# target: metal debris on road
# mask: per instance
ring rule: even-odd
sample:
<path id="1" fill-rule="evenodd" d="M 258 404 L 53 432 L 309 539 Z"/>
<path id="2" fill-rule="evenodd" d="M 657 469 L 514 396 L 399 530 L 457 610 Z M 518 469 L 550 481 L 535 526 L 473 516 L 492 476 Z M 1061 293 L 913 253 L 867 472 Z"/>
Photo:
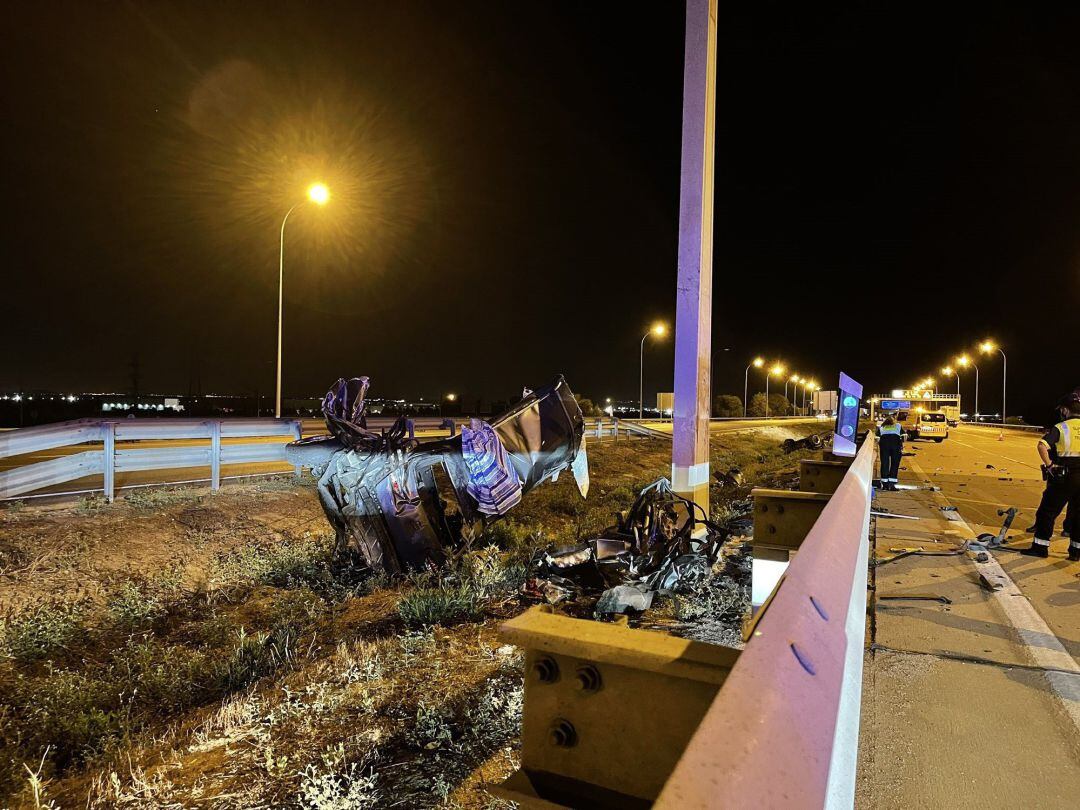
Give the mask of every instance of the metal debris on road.
<path id="1" fill-rule="evenodd" d="M 824 439 L 822 435 L 815 433 L 801 439 L 796 440 L 791 438 L 785 439 L 781 446 L 785 453 L 790 453 L 800 449 L 821 449 L 824 445 Z"/>

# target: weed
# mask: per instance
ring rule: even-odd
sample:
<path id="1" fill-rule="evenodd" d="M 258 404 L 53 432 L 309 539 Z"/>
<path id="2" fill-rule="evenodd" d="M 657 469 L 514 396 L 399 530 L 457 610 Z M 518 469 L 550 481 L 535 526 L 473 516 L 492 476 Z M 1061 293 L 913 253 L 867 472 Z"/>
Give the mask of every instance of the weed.
<path id="1" fill-rule="evenodd" d="M 477 620 L 483 615 L 477 590 L 469 584 L 454 585 L 442 584 L 438 586 L 418 588 L 405 595 L 398 604 L 398 613 L 409 627 L 419 627 L 439 624 L 445 625 L 460 621 Z"/>
<path id="2" fill-rule="evenodd" d="M 26 501 L 22 499 L 10 500 L 0 504 L 1 509 L 0 510 L 8 514 L 15 514 L 24 510 L 26 506 Z"/>
<path id="3" fill-rule="evenodd" d="M 191 488 L 183 487 L 141 487 L 133 490 L 124 497 L 125 502 L 134 508 L 141 510 L 157 510 L 174 504 L 178 502 L 201 496 L 197 496 Z"/>
<path id="4" fill-rule="evenodd" d="M 80 631 L 85 612 L 85 604 L 55 601 L 37 603 L 16 613 L 10 613 L 0 619 L 0 657 L 8 657 L 23 663 L 48 657 L 66 646 Z"/>
<path id="5" fill-rule="evenodd" d="M 152 623 L 165 614 L 165 607 L 159 595 L 152 592 L 146 587 L 129 580 L 123 583 L 107 602 L 106 609 L 113 624 L 123 630 L 130 631 Z"/>
<path id="6" fill-rule="evenodd" d="M 351 566 L 339 563 L 334 556 L 334 539 L 330 534 L 310 539 L 287 538 L 280 541 L 270 541 L 249 545 L 218 558 L 215 562 L 210 577 L 211 585 L 216 588 L 243 583 L 269 585 L 280 588 L 308 588 L 325 598 L 340 599 L 357 592 L 361 589 L 362 581 L 358 571 Z"/>
<path id="7" fill-rule="evenodd" d="M 91 493 L 80 498 L 77 504 L 77 510 L 82 513 L 89 514 L 95 513 L 106 507 L 108 502 L 102 493 Z"/>
<path id="8" fill-rule="evenodd" d="M 312 810 L 362 810 L 378 806 L 381 798 L 377 785 L 378 778 L 371 768 L 355 762 L 347 763 L 343 744 L 339 742 L 334 746 L 329 746 L 321 756 L 319 763 L 311 763 L 300 773 L 300 787 L 297 799 L 300 806 Z"/>

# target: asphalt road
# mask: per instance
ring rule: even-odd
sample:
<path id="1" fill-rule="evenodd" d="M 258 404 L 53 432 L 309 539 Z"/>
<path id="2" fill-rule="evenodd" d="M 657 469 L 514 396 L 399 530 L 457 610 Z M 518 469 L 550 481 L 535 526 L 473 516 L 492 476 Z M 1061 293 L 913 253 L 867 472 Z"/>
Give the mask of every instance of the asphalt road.
<path id="1" fill-rule="evenodd" d="M 1038 434 L 982 428 L 961 426 L 944 443 L 908 442 L 900 473 L 901 492 L 878 494 L 875 506 L 916 520 L 877 518 L 870 640 L 876 646 L 866 656 L 860 738 L 857 809 L 928 807 L 971 808 L 1004 807 L 1074 808 L 1080 779 L 1080 564 L 1066 560 L 1067 540 L 1054 537 L 1049 560 L 1016 554 L 1031 543 L 1030 526 L 1043 489 L 1035 446 Z M 1007 535 L 1007 546 L 983 561 L 960 545 L 984 532 L 997 533 L 1003 522 L 997 511 L 1011 506 L 1020 510 Z M 908 549 L 922 549 L 922 555 L 897 556 Z"/>

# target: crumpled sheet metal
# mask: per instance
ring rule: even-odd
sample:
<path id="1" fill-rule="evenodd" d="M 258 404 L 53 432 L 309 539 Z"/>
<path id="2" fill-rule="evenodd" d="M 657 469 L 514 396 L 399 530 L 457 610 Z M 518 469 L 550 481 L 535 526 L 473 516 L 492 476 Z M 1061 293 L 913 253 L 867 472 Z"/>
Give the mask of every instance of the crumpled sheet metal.
<path id="1" fill-rule="evenodd" d="M 729 532 L 705 518 L 699 506 L 675 493 L 667 479 L 662 478 L 641 491 L 630 510 L 620 516 L 618 524 L 606 530 L 602 536 L 575 547 L 554 553 L 542 551 L 534 555 L 525 587 L 526 594 L 554 604 L 584 594 L 602 592 L 596 608 L 598 613 L 620 613 L 647 609 L 655 594 L 693 588 L 707 580 Z M 704 528 L 704 536 L 695 538 L 698 528 Z"/>
<path id="2" fill-rule="evenodd" d="M 365 377 L 338 380 L 323 400 L 323 410 L 330 434 L 288 444 L 285 455 L 291 464 L 309 467 L 316 478 L 321 504 L 336 533 L 339 550 L 350 553 L 361 566 L 391 573 L 435 567 L 465 546 L 489 523 L 507 512 L 537 484 L 556 478 L 563 469 L 584 466 L 586 489 L 588 477 L 584 445 L 584 422 L 579 406 L 561 375 L 551 384 L 526 395 L 515 407 L 488 423 L 472 423 L 469 449 L 464 448 L 462 435 L 427 441 L 408 439 L 404 417 L 388 429 L 377 432 L 366 428 L 366 395 L 370 381 Z"/>
<path id="3" fill-rule="evenodd" d="M 474 418 L 468 426 L 462 428 L 462 454 L 470 475 L 466 488 L 468 492 L 477 502 L 477 510 L 487 515 L 503 515 L 520 502 L 522 495 L 522 483 L 516 471 L 509 461 L 508 455 L 501 441 L 493 428 L 485 422 Z"/>

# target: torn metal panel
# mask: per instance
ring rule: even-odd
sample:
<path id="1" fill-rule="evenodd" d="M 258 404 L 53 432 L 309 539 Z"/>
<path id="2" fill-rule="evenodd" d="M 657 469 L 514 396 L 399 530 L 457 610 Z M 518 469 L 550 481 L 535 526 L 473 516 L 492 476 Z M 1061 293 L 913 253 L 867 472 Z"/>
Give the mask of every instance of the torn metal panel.
<path id="1" fill-rule="evenodd" d="M 710 578 L 712 568 L 730 532 L 705 518 L 698 504 L 675 493 L 667 480 L 663 478 L 642 490 L 630 509 L 620 516 L 617 524 L 605 530 L 600 537 L 578 546 L 557 552 L 539 551 L 532 559 L 525 593 L 553 604 L 588 593 L 602 593 L 596 607 L 598 614 L 647 610 L 655 594 L 695 588 Z"/>
<path id="2" fill-rule="evenodd" d="M 572 468 L 583 495 L 587 492 L 588 476 L 582 413 L 563 377 L 558 377 L 551 385 L 529 392 L 515 407 L 490 422 L 475 420 L 457 436 L 427 441 L 410 439 L 403 417 L 390 428 L 376 432 L 366 428 L 368 377 L 338 380 L 323 400 L 323 411 L 330 435 L 301 440 L 285 448 L 288 462 L 310 468 L 317 480 L 320 501 L 337 535 L 339 549 L 350 553 L 366 568 L 392 573 L 438 566 L 472 540 L 488 524 L 507 513 L 536 485 L 556 478 L 563 469 Z"/>

